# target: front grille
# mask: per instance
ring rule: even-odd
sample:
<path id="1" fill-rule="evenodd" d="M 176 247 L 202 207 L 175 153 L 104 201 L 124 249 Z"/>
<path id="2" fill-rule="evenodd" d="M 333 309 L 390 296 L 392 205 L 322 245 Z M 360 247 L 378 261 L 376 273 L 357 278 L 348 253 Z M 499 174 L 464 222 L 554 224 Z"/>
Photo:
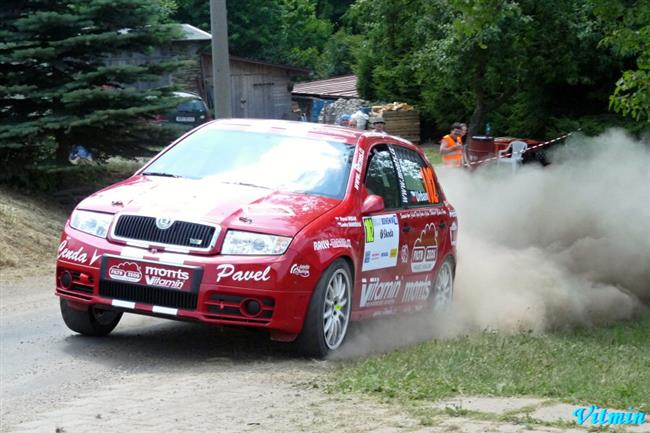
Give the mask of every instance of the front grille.
<path id="1" fill-rule="evenodd" d="M 134 302 L 188 310 L 195 310 L 197 303 L 197 294 L 193 293 L 150 287 L 141 286 L 113 281 L 100 281 L 100 295 L 104 297 Z"/>
<path id="2" fill-rule="evenodd" d="M 121 215 L 116 224 L 114 231 L 114 236 L 118 238 L 129 239 L 154 243 L 174 245 L 200 249 L 205 249 L 210 247 L 216 228 L 212 226 L 182 221 L 175 221 L 168 229 L 162 230 L 157 227 L 155 217 L 132 215 Z"/>

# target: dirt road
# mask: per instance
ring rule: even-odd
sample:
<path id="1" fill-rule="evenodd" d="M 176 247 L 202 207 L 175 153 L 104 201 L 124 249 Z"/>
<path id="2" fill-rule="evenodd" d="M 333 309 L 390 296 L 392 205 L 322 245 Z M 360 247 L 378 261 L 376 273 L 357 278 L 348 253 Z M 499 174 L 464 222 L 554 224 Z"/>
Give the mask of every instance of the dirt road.
<path id="1" fill-rule="evenodd" d="M 549 407 L 549 402 L 535 399 L 467 399 L 436 403 L 430 410 L 437 410 L 432 425 L 423 425 L 400 407 L 382 404 L 360 396 L 345 396 L 323 392 L 322 383 L 336 366 L 336 361 L 319 361 L 297 358 L 284 345 L 270 342 L 263 334 L 220 329 L 188 323 L 174 322 L 127 314 L 116 330 L 107 338 L 81 337 L 68 330 L 60 319 L 57 300 L 52 293 L 51 275 L 13 281 L 4 275 L 0 289 L 1 395 L 0 432 L 75 433 L 161 432 L 172 433 L 276 432 L 281 433 L 304 432 L 469 432 L 554 432 L 587 431 L 522 423 L 502 423 L 481 419 L 445 415 L 447 405 L 493 414 L 519 412 L 530 421 L 530 407 L 538 407 L 550 415 L 540 414 L 539 420 L 553 420 L 558 413 L 570 413 L 569 409 Z M 630 430 L 647 432 L 650 426 Z"/>
<path id="2" fill-rule="evenodd" d="M 264 335 L 240 331 L 223 331 L 215 328 L 132 315 L 126 315 L 114 333 L 106 338 L 81 337 L 68 330 L 60 319 L 57 298 L 53 297 L 51 275 L 12 282 L 3 281 L 1 306 L 2 432 L 107 432 L 142 431 L 161 432 L 328 431 L 335 429 L 361 431 L 378 430 L 391 423 L 414 423 L 403 416 L 373 403 L 340 399 L 315 389 L 320 377 L 332 366 L 331 362 L 304 360 L 293 356 L 284 345 L 270 342 Z M 359 416 L 357 411 L 364 407 L 368 416 Z"/>

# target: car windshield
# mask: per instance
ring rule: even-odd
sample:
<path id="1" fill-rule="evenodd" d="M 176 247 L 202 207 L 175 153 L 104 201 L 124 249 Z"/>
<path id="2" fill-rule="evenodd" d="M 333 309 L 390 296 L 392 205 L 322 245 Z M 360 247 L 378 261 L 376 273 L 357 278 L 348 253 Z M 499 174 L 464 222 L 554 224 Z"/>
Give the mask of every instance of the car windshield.
<path id="1" fill-rule="evenodd" d="M 170 149 L 148 167 L 142 174 L 171 176 L 198 179 L 211 179 L 219 182 L 239 184 L 276 190 L 320 195 L 340 199 L 344 197 L 352 161 L 355 146 L 332 140 L 285 136 L 279 134 L 250 132 L 227 130 L 205 127 L 195 132 Z"/>

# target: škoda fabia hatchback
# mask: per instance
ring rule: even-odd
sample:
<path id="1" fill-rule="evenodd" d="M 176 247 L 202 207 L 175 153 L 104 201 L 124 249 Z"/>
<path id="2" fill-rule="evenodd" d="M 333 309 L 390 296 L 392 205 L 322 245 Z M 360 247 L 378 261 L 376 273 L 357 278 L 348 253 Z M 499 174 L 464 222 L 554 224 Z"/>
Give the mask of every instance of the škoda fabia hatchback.
<path id="1" fill-rule="evenodd" d="M 305 353 L 321 357 L 342 347 L 350 322 L 386 314 L 405 314 L 419 309 L 444 307 L 452 298 L 457 230 L 456 210 L 447 202 L 434 171 L 420 149 L 405 140 L 391 136 L 334 126 L 296 122 L 256 120 L 226 120 L 207 123 L 177 140 L 131 177 L 89 196 L 76 207 L 65 227 L 58 250 L 56 290 L 65 324 L 78 333 L 97 336 L 111 333 L 125 312 L 225 326 L 252 327 L 268 331 L 272 340 L 295 341 Z"/>

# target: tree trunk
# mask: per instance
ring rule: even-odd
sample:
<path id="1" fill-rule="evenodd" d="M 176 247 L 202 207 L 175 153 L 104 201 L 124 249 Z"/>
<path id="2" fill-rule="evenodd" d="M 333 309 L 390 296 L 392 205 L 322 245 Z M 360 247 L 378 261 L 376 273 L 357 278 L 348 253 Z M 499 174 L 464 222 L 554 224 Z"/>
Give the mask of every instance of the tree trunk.
<path id="1" fill-rule="evenodd" d="M 56 161 L 60 164 L 67 163 L 69 158 L 69 154 L 72 147 L 72 143 L 70 143 L 68 135 L 61 131 L 57 131 L 55 134 L 55 140 L 57 145 L 56 154 Z"/>
<path id="2" fill-rule="evenodd" d="M 477 95 L 476 103 L 475 108 L 472 115 L 470 119 L 470 123 L 468 129 L 468 138 L 476 135 L 482 135 L 482 129 L 485 119 L 487 113 L 487 108 L 486 104 L 482 95 Z"/>

